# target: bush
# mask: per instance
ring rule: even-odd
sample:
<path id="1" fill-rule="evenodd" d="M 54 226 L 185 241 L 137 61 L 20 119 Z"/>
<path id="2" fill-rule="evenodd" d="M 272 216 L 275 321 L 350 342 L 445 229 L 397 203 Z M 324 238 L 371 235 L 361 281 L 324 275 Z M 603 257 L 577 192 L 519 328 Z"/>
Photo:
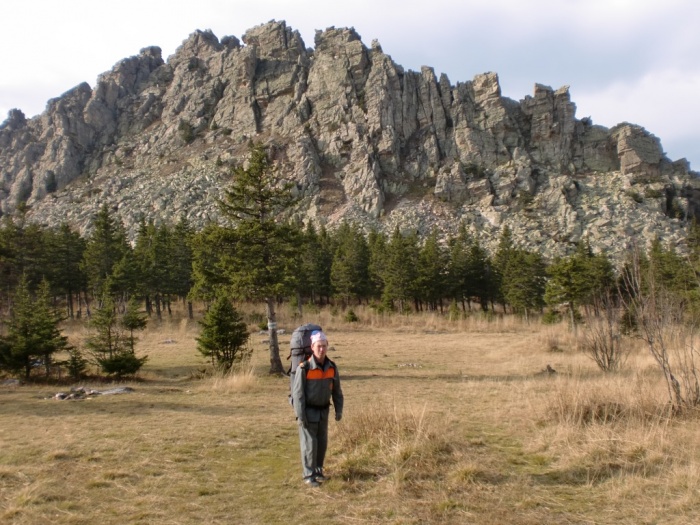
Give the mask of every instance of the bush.
<path id="1" fill-rule="evenodd" d="M 72 380 L 79 381 L 84 376 L 88 366 L 88 362 L 77 348 L 73 348 L 69 350 L 69 357 L 67 361 L 61 363 L 67 370 Z"/>
<path id="2" fill-rule="evenodd" d="M 662 191 L 655 189 L 649 188 L 645 188 L 644 193 L 644 197 L 647 198 L 660 198 L 664 196 L 665 195 Z"/>
<path id="3" fill-rule="evenodd" d="M 266 315 L 258 312 L 253 312 L 248 315 L 248 323 L 256 326 L 260 330 L 267 330 L 267 319 Z"/>
<path id="4" fill-rule="evenodd" d="M 643 198 L 638 192 L 631 190 L 627 192 L 627 195 L 633 200 L 638 203 L 642 203 L 643 202 Z"/>
<path id="5" fill-rule="evenodd" d="M 562 319 L 560 312 L 553 310 L 547 310 L 542 317 L 542 323 L 548 325 L 561 323 Z"/>
<path id="6" fill-rule="evenodd" d="M 453 300 L 450 305 L 448 312 L 449 320 L 452 321 L 457 321 L 463 317 L 463 313 L 459 306 L 457 302 Z"/>
<path id="7" fill-rule="evenodd" d="M 196 137 L 194 127 L 188 122 L 184 120 L 180 120 L 178 127 L 178 130 L 182 139 L 185 143 L 189 144 L 194 141 Z"/>
<path id="8" fill-rule="evenodd" d="M 136 374 L 148 359 L 148 356 L 138 357 L 134 354 L 130 352 L 124 352 L 105 357 L 98 357 L 96 361 L 104 372 L 109 375 L 113 375 L 119 378 L 126 376 L 132 376 Z"/>
<path id="9" fill-rule="evenodd" d="M 356 314 L 353 309 L 349 309 L 346 313 L 344 317 L 345 322 L 354 323 L 359 321 L 359 320 L 358 316 Z"/>

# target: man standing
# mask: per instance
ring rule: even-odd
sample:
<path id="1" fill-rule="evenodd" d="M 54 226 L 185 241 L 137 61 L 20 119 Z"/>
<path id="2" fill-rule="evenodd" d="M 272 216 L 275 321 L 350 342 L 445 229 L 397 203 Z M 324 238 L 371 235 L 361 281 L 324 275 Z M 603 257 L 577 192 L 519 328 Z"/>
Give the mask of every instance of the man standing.
<path id="1" fill-rule="evenodd" d="M 342 420 L 343 398 L 337 367 L 326 355 L 328 348 L 327 336 L 321 331 L 314 331 L 311 336 L 312 355 L 297 368 L 292 391 L 293 404 L 298 421 L 304 482 L 310 486 L 316 487 L 326 479 L 323 473 L 323 467 L 328 438 L 328 422 L 330 402 L 333 402 L 336 422 Z"/>

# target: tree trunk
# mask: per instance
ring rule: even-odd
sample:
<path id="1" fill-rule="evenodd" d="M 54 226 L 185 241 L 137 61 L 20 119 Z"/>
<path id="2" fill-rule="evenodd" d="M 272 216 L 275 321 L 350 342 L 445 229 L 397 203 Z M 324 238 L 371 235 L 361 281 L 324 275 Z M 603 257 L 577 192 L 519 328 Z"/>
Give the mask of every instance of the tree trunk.
<path id="1" fill-rule="evenodd" d="M 67 313 L 70 319 L 74 319 L 74 318 L 73 295 L 72 290 L 69 290 L 67 294 Z"/>
<path id="2" fill-rule="evenodd" d="M 571 301 L 569 304 L 570 318 L 573 333 L 574 333 L 575 336 L 577 332 L 577 326 L 575 320 L 575 316 L 574 305 Z"/>
<path id="3" fill-rule="evenodd" d="M 192 301 L 188 301 L 187 303 L 188 315 L 190 320 L 194 319 L 193 318 L 193 305 Z"/>
<path id="4" fill-rule="evenodd" d="M 277 327 L 273 296 L 266 299 L 267 309 L 268 329 L 269 339 L 270 361 L 270 374 L 283 374 L 284 370 L 280 356 L 277 334 Z"/>

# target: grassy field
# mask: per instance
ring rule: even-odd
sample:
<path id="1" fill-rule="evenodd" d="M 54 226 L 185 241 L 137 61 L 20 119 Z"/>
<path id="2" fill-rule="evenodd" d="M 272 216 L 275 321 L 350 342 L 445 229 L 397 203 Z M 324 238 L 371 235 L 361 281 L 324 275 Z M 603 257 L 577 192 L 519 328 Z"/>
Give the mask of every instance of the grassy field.
<path id="1" fill-rule="evenodd" d="M 251 367 L 230 378 L 200 377 L 205 364 L 196 351 L 197 324 L 183 320 L 150 325 L 138 346 L 150 357 L 138 381 L 128 383 L 134 393 L 60 402 L 49 397 L 70 387 L 51 385 L 0 386 L 0 522 L 16 524 L 399 523 L 552 524 L 700 524 L 700 418 L 693 414 L 670 420 L 665 414 L 663 385 L 652 361 L 636 346 L 623 372 L 605 376 L 580 352 L 565 326 L 555 328 L 496 318 L 490 322 L 476 316 L 454 323 L 432 315 L 385 318 L 360 311 L 361 322 L 350 325 L 324 311 L 307 318 L 325 327 L 333 348 L 328 355 L 339 365 L 346 402 L 344 421 L 331 424 L 331 443 L 325 470 L 332 478 L 317 490 L 302 484 L 296 425 L 287 397 L 288 379 L 267 376 L 268 358 L 262 336 L 253 335 Z M 83 336 L 74 326 L 66 331 L 74 343 Z M 283 317 L 280 324 L 289 329 L 298 324 Z M 115 386 L 88 382 L 89 387 L 103 389 Z M 549 363 L 558 373 L 540 373 Z M 285 351 L 289 335 L 281 336 Z"/>

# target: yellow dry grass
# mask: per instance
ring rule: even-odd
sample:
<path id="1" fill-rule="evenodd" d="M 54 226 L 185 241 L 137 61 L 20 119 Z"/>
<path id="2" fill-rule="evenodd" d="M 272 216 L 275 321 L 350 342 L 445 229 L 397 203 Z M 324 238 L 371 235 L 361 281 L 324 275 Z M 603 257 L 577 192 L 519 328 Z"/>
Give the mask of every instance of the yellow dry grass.
<path id="1" fill-rule="evenodd" d="M 561 523 L 688 524 L 700 522 L 700 480 L 699 419 L 694 413 L 671 419 L 664 405 L 664 387 L 651 359 L 637 346 L 620 374 L 603 374 L 578 349 L 577 341 L 564 326 L 546 327 L 508 317 L 472 316 L 453 322 L 439 315 L 386 316 L 359 308 L 360 323 L 345 323 L 342 312 L 305 311 L 302 318 L 283 308 L 279 324 L 289 330 L 302 322 L 318 322 L 329 332 L 331 355 L 340 369 L 346 401 L 344 421 L 331 424 L 331 444 L 325 468 L 332 478 L 319 489 L 308 489 L 301 482 L 296 424 L 287 401 L 288 379 L 268 376 L 268 351 L 257 332 L 251 337 L 252 361 L 227 376 L 205 374 L 208 365 L 196 352 L 197 323 L 185 320 L 153 322 L 141 337 L 139 349 L 150 357 L 139 379 L 128 383 L 135 392 L 80 401 L 59 401 L 48 398 L 62 388 L 43 385 L 0 386 L 0 522 L 17 524 L 390 523 L 557 524 Z M 84 335 L 76 323 L 66 330 L 74 343 Z M 114 385 L 86 384 L 100 390 Z M 557 374 L 541 373 L 549 364 Z M 281 335 L 283 349 L 290 338 Z"/>

